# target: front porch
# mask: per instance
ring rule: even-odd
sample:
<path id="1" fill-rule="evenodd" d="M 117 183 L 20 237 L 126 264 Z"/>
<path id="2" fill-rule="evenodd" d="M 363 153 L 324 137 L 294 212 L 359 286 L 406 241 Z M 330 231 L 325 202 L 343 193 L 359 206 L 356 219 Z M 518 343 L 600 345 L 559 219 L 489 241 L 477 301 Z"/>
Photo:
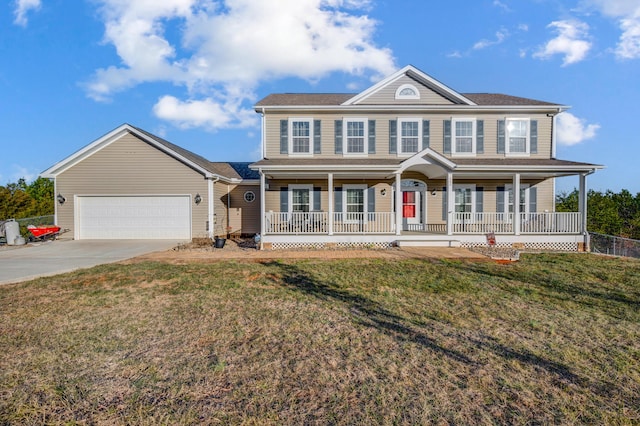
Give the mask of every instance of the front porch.
<path id="1" fill-rule="evenodd" d="M 455 163 L 428 149 L 407 159 L 369 160 L 362 159 L 310 160 L 302 165 L 293 160 L 264 160 L 254 165 L 261 177 L 261 240 L 263 248 L 417 245 L 432 246 L 462 246 L 487 245 L 486 234 L 496 234 L 498 244 L 544 249 L 582 250 L 586 245 L 586 179 L 596 166 L 555 160 L 459 160 Z M 580 200 L 578 212 L 555 212 L 554 195 L 554 177 L 579 176 Z"/>
<path id="2" fill-rule="evenodd" d="M 447 233 L 448 226 L 444 224 L 408 224 L 405 219 L 398 230 L 396 223 L 396 216 L 395 212 L 358 214 L 334 213 L 330 216 L 327 212 L 293 213 L 267 212 L 264 217 L 266 234 L 263 238 L 263 248 L 298 248 L 355 247 L 429 246 L 452 247 L 470 247 L 487 245 L 486 234 L 494 233 L 496 237 L 496 245 L 502 247 L 516 247 L 527 249 L 581 251 L 585 249 L 585 239 L 581 232 L 582 225 L 580 213 L 537 213 L 519 214 L 520 220 L 514 220 L 514 214 L 496 213 L 454 213 L 451 233 Z"/>

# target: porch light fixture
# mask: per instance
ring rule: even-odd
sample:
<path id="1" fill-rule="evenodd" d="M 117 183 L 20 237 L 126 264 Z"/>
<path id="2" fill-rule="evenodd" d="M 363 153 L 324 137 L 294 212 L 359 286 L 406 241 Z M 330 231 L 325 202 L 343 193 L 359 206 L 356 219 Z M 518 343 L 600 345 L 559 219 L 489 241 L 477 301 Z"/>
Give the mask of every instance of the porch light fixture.
<path id="1" fill-rule="evenodd" d="M 432 197 L 433 196 L 436 196 L 436 191 L 434 188 L 431 192 Z"/>
<path id="2" fill-rule="evenodd" d="M 382 196 L 386 196 L 386 188 L 382 188 L 380 192 Z"/>
<path id="3" fill-rule="evenodd" d="M 56 197 L 56 199 L 60 205 L 64 204 L 66 200 L 66 199 L 63 195 L 59 193 Z"/>
<path id="4" fill-rule="evenodd" d="M 201 203 L 202 199 L 202 198 L 199 193 L 197 193 L 194 199 L 194 200 L 197 206 L 198 205 Z"/>

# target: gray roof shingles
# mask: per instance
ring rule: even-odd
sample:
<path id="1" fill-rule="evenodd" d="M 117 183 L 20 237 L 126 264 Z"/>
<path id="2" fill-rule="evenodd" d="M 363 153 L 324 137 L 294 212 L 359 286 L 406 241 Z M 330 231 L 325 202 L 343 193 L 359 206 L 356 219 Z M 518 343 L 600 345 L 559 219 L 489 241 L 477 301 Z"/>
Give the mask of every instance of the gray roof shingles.
<path id="1" fill-rule="evenodd" d="M 349 94 L 313 93 L 281 93 L 277 94 L 271 94 L 262 99 L 255 106 L 257 110 L 261 107 L 276 106 L 339 106 L 358 94 L 353 93 Z M 557 106 L 558 104 L 548 102 L 525 98 L 502 94 L 482 93 L 461 94 L 480 106 Z"/>
<path id="2" fill-rule="evenodd" d="M 138 127 L 130 126 L 138 131 L 186 159 L 199 166 L 203 169 L 211 173 L 219 175 L 229 179 L 259 179 L 259 173 L 248 168 L 251 162 L 210 162 L 203 157 L 170 142 Z"/>

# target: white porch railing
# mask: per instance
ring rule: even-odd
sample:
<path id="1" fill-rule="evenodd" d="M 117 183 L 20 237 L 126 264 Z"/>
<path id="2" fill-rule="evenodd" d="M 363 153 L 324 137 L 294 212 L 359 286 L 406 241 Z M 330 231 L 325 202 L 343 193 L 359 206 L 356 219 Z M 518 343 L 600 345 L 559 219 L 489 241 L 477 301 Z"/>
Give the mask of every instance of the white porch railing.
<path id="1" fill-rule="evenodd" d="M 555 213 L 549 212 L 543 213 L 520 213 L 520 233 L 525 234 L 577 234 L 581 232 L 581 217 L 580 213 L 574 212 L 557 212 Z M 458 234 L 481 234 L 490 232 L 499 233 L 515 233 L 512 213 L 454 213 L 453 233 Z"/>
<path id="2" fill-rule="evenodd" d="M 328 212 L 266 212 L 265 217 L 265 232 L 269 234 L 329 234 Z M 371 213 L 343 213 L 333 213 L 333 234 L 389 234 L 395 232 L 395 213 L 391 212 Z M 520 223 L 520 234 L 579 234 L 581 230 L 581 214 L 576 212 L 564 213 L 522 213 Z M 453 234 L 482 234 L 492 232 L 500 234 L 510 234 L 515 232 L 512 213 L 453 213 Z M 421 226 L 426 234 L 434 225 Z"/>
<path id="3" fill-rule="evenodd" d="M 513 233 L 513 214 L 509 213 L 457 213 L 453 214 L 453 233 L 458 234 L 482 234 L 491 232 L 498 233 Z"/>
<path id="4" fill-rule="evenodd" d="M 282 212 L 267 212 L 265 215 L 265 232 L 273 234 L 324 234 L 328 233 L 328 214 L 325 212 L 294 212 L 290 213 Z"/>
<path id="5" fill-rule="evenodd" d="M 544 213 L 525 213 L 521 214 L 521 233 L 537 233 L 560 234 L 576 234 L 581 232 L 581 214 L 576 212 L 559 212 L 553 213 L 548 212 Z"/>
<path id="6" fill-rule="evenodd" d="M 369 234 L 378 234 L 391 233 L 395 232 L 395 214 L 390 212 L 382 213 L 334 213 L 334 233 L 341 234 L 360 234 L 364 233 Z"/>

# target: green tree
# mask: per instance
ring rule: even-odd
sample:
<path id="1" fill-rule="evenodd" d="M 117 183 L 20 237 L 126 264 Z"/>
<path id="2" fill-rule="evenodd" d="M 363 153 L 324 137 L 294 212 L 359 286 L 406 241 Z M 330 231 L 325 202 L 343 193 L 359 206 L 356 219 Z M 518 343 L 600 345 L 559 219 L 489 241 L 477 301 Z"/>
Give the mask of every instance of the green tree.
<path id="1" fill-rule="evenodd" d="M 629 191 L 624 189 L 619 193 L 615 193 L 609 190 L 603 193 L 598 191 L 590 190 L 587 196 L 588 210 L 587 229 L 592 232 L 614 235 L 636 239 L 640 239 L 640 192 L 634 197 Z M 574 212 L 579 211 L 579 191 L 575 188 L 573 191 L 560 193 L 556 197 L 556 210 L 560 212 Z"/>
<path id="2" fill-rule="evenodd" d="M 38 216 L 51 215 L 55 213 L 54 200 L 54 185 L 52 180 L 39 177 L 27 186 L 26 192 L 34 202 L 33 210 L 29 216 Z"/>
<path id="3" fill-rule="evenodd" d="M 54 214 L 54 187 L 53 182 L 47 179 L 39 178 L 28 184 L 24 178 L 20 178 L 17 182 L 9 183 L 5 186 L 0 186 L 0 220 L 15 218 L 17 219 L 29 217 L 49 215 Z"/>

